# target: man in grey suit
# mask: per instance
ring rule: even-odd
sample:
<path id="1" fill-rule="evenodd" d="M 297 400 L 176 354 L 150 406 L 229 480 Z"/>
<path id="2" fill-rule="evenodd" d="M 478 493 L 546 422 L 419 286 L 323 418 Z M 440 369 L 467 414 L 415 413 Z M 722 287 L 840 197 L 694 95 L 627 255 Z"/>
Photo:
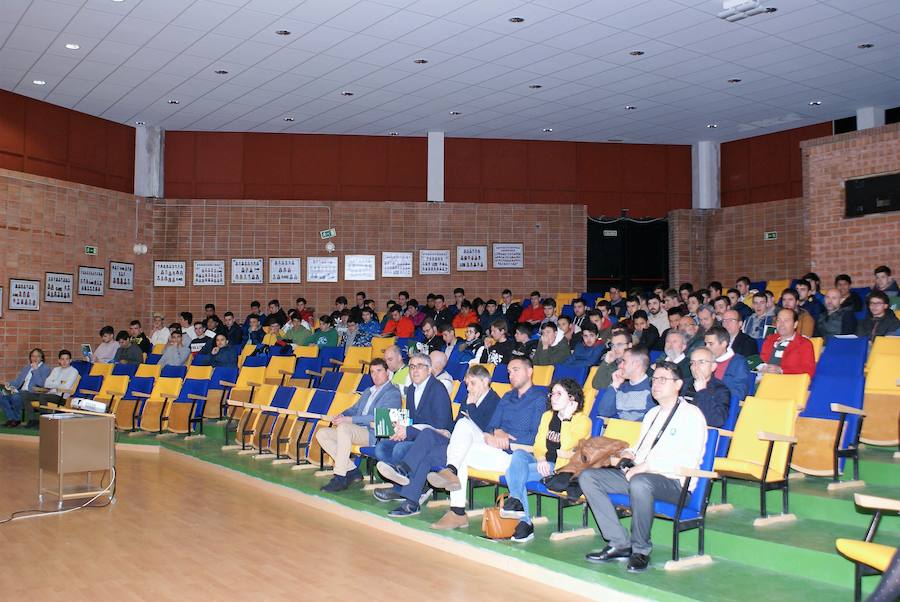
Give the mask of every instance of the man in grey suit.
<path id="1" fill-rule="evenodd" d="M 375 433 L 372 427 L 376 408 L 401 408 L 401 397 L 399 389 L 390 382 L 390 375 L 386 362 L 380 358 L 375 358 L 370 365 L 370 374 L 374 385 L 364 391 L 357 402 L 331 421 L 332 427 L 318 430 L 316 436 L 321 448 L 334 460 L 334 477 L 320 490 L 330 492 L 343 491 L 351 484 L 362 479 L 362 475 L 350 457 L 352 445 L 366 445 L 370 446 L 375 444 Z"/>

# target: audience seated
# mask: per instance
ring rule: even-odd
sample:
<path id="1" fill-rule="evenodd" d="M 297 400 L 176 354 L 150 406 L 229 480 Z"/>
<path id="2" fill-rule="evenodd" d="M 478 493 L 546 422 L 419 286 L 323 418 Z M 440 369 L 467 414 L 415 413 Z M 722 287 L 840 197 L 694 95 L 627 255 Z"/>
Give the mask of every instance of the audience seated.
<path id="1" fill-rule="evenodd" d="M 805 373 L 812 377 L 815 372 L 815 359 L 812 343 L 806 338 L 796 332 L 798 324 L 798 316 L 796 310 L 782 309 L 777 313 L 775 322 L 776 332 L 765 339 L 760 355 L 765 364 L 761 364 L 757 369 L 760 373 L 795 374 Z"/>
<path id="2" fill-rule="evenodd" d="M 593 379 L 592 384 L 593 388 L 598 391 L 609 387 L 612 380 L 612 376 L 620 367 L 626 351 L 632 347 L 632 341 L 630 336 L 624 331 L 618 330 L 611 336 L 609 348 L 603 356 Z"/>
<path id="3" fill-rule="evenodd" d="M 398 387 L 402 391 L 406 389 L 411 382 L 409 369 L 404 362 L 402 351 L 397 345 L 393 345 L 384 350 L 384 358 L 389 370 L 391 383 Z"/>
<path id="4" fill-rule="evenodd" d="M 498 364 L 508 364 L 512 358 L 515 345 L 514 341 L 507 338 L 507 325 L 504 319 L 499 319 L 490 326 L 489 334 L 491 339 L 485 339 L 485 344 L 488 349 L 487 363 Z"/>
<path id="5" fill-rule="evenodd" d="M 759 348 L 757 342 L 742 331 L 743 322 L 738 312 L 728 308 L 724 313 L 721 319 L 721 326 L 728 332 L 730 339 L 729 347 L 737 354 L 746 357 L 758 355 Z"/>
<path id="6" fill-rule="evenodd" d="M 533 291 L 530 295 L 530 305 L 522 310 L 518 322 L 530 324 L 534 328 L 544 320 L 544 314 L 541 296 L 539 291 Z"/>
<path id="7" fill-rule="evenodd" d="M 662 333 L 670 327 L 667 311 L 663 308 L 662 302 L 657 296 L 653 296 L 647 299 L 648 315 L 648 320 L 650 324 L 656 328 L 658 334 Z M 656 346 L 650 346 L 652 350 Z"/>
<path id="8" fill-rule="evenodd" d="M 463 300 L 459 305 L 459 309 L 452 321 L 452 327 L 457 328 L 462 328 L 466 327 L 470 324 L 478 323 L 479 319 L 473 310 L 471 304 L 468 300 Z"/>
<path id="9" fill-rule="evenodd" d="M 330 315 L 324 315 L 319 318 L 319 326 L 309 339 L 308 343 L 322 347 L 334 347 L 338 346 L 338 334 L 334 327 L 334 322 Z"/>
<path id="10" fill-rule="evenodd" d="M 766 327 L 772 325 L 773 321 L 773 316 L 768 313 L 767 302 L 767 298 L 764 292 L 753 293 L 752 302 L 753 313 L 749 316 L 744 318 L 743 328 L 743 332 L 755 340 L 763 340 L 766 335 Z"/>
<path id="11" fill-rule="evenodd" d="M 581 384 L 571 379 L 562 379 L 552 385 L 546 411 L 542 415 L 534 441 L 533 451 L 517 450 L 513 452 L 505 474 L 509 494 L 500 513 L 503 518 L 519 519 L 512 541 L 522 543 L 533 539 L 534 533 L 528 502 L 527 483 L 549 477 L 565 465 L 579 441 L 591 436 L 592 420 L 582 412 L 584 405 L 584 393 Z"/>
<path id="12" fill-rule="evenodd" d="M 401 405 L 400 389 L 390 382 L 390 374 L 387 363 L 380 358 L 374 358 L 369 367 L 369 373 L 372 379 L 373 385 L 365 390 L 355 404 L 337 416 L 330 418 L 331 428 L 317 429 L 316 438 L 322 448 L 334 461 L 333 478 L 320 489 L 324 491 L 334 492 L 344 490 L 351 484 L 362 479 L 362 475 L 351 458 L 352 445 L 367 446 L 375 445 L 375 433 L 373 425 L 376 409 L 399 409 Z"/>
<path id="13" fill-rule="evenodd" d="M 679 330 L 685 335 L 686 349 L 686 354 L 690 354 L 696 348 L 703 346 L 704 342 L 704 334 L 700 329 L 699 325 L 695 318 L 685 314 L 679 321 Z"/>
<path id="14" fill-rule="evenodd" d="M 431 361 L 431 366 L 430 370 L 433 377 L 439 381 L 447 390 L 448 396 L 452 392 L 454 381 L 453 376 L 446 371 L 447 361 L 447 355 L 442 351 L 435 350 L 429 353 L 429 357 Z"/>
<path id="15" fill-rule="evenodd" d="M 632 348 L 626 350 L 621 364 L 617 370 L 612 373 L 610 385 L 606 389 L 598 402 L 596 414 L 601 417 L 605 417 L 636 421 L 642 420 L 645 414 L 655 405 L 650 393 L 651 387 L 647 373 L 650 362 L 647 350 L 640 348 Z"/>
<path id="16" fill-rule="evenodd" d="M 700 408 L 706 420 L 707 425 L 713 427 L 723 427 L 728 417 L 731 394 L 728 388 L 722 381 L 715 377 L 716 362 L 711 351 L 707 348 L 698 348 L 691 353 L 690 365 L 692 380 L 683 384 L 681 395 L 687 401 Z"/>
<path id="17" fill-rule="evenodd" d="M 488 351 L 481 326 L 478 324 L 471 324 L 466 329 L 466 340 L 459 345 L 460 354 L 458 362 L 472 364 L 487 363 Z"/>
<path id="18" fill-rule="evenodd" d="M 717 379 L 722 381 L 736 399 L 743 400 L 749 393 L 753 378 L 745 357 L 734 352 L 729 346 L 730 336 L 723 327 L 714 327 L 704 336 L 706 348 L 710 350 L 716 362 L 714 374 Z"/>
<path id="19" fill-rule="evenodd" d="M 598 336 L 596 324 L 589 321 L 584 324 L 580 332 L 581 338 L 581 343 L 575 346 L 571 355 L 560 362 L 558 365 L 567 367 L 578 368 L 589 368 L 597 364 L 605 350 L 603 345 Z"/>
<path id="20" fill-rule="evenodd" d="M 163 367 L 168 365 L 179 366 L 184 366 L 190 354 L 190 348 L 183 344 L 183 337 L 180 330 L 173 330 L 170 334 L 168 342 L 157 364 Z"/>
<path id="21" fill-rule="evenodd" d="M 257 345 L 261 344 L 265 334 L 261 324 L 262 316 L 255 314 L 250 314 L 247 319 L 248 326 L 244 334 L 243 345 L 251 344 L 253 345 Z M 192 351 L 196 351 L 193 342 L 191 344 Z M 203 330 L 205 333 L 205 326 Z M 197 336 L 195 332 L 195 338 Z"/>
<path id="22" fill-rule="evenodd" d="M 543 413 L 546 407 L 547 393 L 532 386 L 532 362 L 525 358 L 514 358 L 509 364 L 509 380 L 512 388 L 501 398 L 485 430 L 481 429 L 475 421 L 465 418 L 458 421 L 453 429 L 447 449 L 447 468 L 427 474 L 430 486 L 450 491 L 450 510 L 431 527 L 444 531 L 468 526 L 468 518 L 465 512 L 468 468 L 504 472 L 510 467 L 512 444 L 532 445 Z"/>
<path id="23" fill-rule="evenodd" d="M 678 367 L 679 373 L 682 379 L 685 383 L 689 383 L 692 378 L 690 366 L 690 359 L 686 354 L 687 347 L 685 334 L 680 331 L 674 330 L 667 335 L 665 342 L 664 355 L 664 360 L 672 363 Z M 655 369 L 655 364 L 651 369 Z"/>
<path id="24" fill-rule="evenodd" d="M 649 318 L 646 311 L 642 310 L 636 310 L 632 317 L 632 324 L 635 330 L 632 336 L 634 345 L 640 345 L 648 349 L 655 349 L 660 336 L 659 332 L 653 324 L 649 322 Z"/>
<path id="25" fill-rule="evenodd" d="M 889 306 L 889 299 L 885 292 L 878 290 L 873 290 L 867 297 L 868 314 L 859 324 L 856 332 L 857 336 L 866 337 L 872 342 L 876 336 L 890 335 L 900 326 L 900 322 Z"/>
<path id="26" fill-rule="evenodd" d="M 116 352 L 119 346 L 115 339 L 115 332 L 112 326 L 106 325 L 99 332 L 101 342 L 93 351 L 87 360 L 100 363 L 113 363 Z"/>
<path id="27" fill-rule="evenodd" d="M 557 318 L 556 314 L 557 306 L 555 299 L 549 298 L 545 298 L 542 302 L 542 306 L 543 314 L 542 319 L 538 326 L 538 329 L 544 324 L 548 322 L 556 322 Z"/>
<path id="28" fill-rule="evenodd" d="M 417 344 L 418 350 L 423 353 L 429 354 L 436 350 L 443 350 L 445 344 L 439 334 L 437 326 L 435 322 L 432 318 L 427 318 L 422 322 L 421 330 L 424 340 L 423 342 Z M 449 324 L 448 321 L 443 324 Z"/>
<path id="29" fill-rule="evenodd" d="M 501 293 L 502 304 L 500 306 L 501 312 L 506 319 L 508 323 L 513 324 L 518 323 L 522 308 L 521 304 L 513 300 L 512 293 L 509 289 L 504 289 Z"/>
<path id="30" fill-rule="evenodd" d="M 570 354 L 570 349 L 563 332 L 558 328 L 557 324 L 551 323 L 547 323 L 541 329 L 541 335 L 535 350 L 533 360 L 533 364 L 537 366 L 550 365 L 556 365 L 567 359 Z"/>
<path id="31" fill-rule="evenodd" d="M 26 403 L 25 397 L 31 398 L 34 389 L 43 387 L 51 372 L 50 367 L 46 365 L 44 351 L 39 348 L 33 348 L 29 354 L 29 363 L 21 369 L 14 380 L 4 383 L 5 388 L 0 397 L 0 406 L 7 420 L 4 426 L 11 427 L 19 426 L 23 408 Z"/>
<path id="32" fill-rule="evenodd" d="M 526 357 L 533 361 L 534 355 L 537 347 L 538 341 L 531 338 L 531 326 L 521 323 L 516 325 L 514 335 L 515 346 L 512 352 L 513 357 Z M 549 323 L 556 323 L 554 322 L 546 322 Z"/>
<path id="33" fill-rule="evenodd" d="M 586 300 L 580 297 L 572 301 L 573 314 L 572 319 L 572 323 L 576 330 L 580 330 L 580 329 L 584 322 L 588 319 L 587 314 Z"/>
<path id="34" fill-rule="evenodd" d="M 158 312 L 154 312 L 152 315 L 152 331 L 149 338 L 151 345 L 163 345 L 168 343 L 170 331 L 167 327 L 164 326 L 164 317 L 162 313 Z"/>
<path id="35" fill-rule="evenodd" d="M 121 330 L 116 336 L 116 340 L 119 346 L 114 357 L 114 363 L 129 364 L 140 364 L 143 360 L 143 352 L 136 342 L 135 344 L 127 331 Z"/>
<path id="36" fill-rule="evenodd" d="M 804 279 L 799 279 L 795 284 L 794 289 L 797 292 L 798 300 L 797 306 L 810 314 L 815 321 L 824 310 L 824 307 L 820 301 L 812 295 L 812 288 L 809 281 Z"/>
<path id="37" fill-rule="evenodd" d="M 288 311 L 289 318 L 289 322 L 285 327 L 282 333 L 276 336 L 278 339 L 294 345 L 307 345 L 312 334 L 310 329 L 307 328 L 298 311 L 294 309 Z M 230 344 L 234 344 L 229 339 Z"/>
<path id="38" fill-rule="evenodd" d="M 852 281 L 849 275 L 845 274 L 840 274 L 834 278 L 834 284 L 841 296 L 841 306 L 849 308 L 852 312 L 856 313 L 863 310 L 863 303 L 858 294 L 851 290 Z"/>
<path id="39" fill-rule="evenodd" d="M 676 367 L 666 362 L 661 362 L 654 371 L 652 379 L 652 392 L 659 405 L 651 409 L 643 418 L 638 443 L 634 449 L 625 450 L 621 456 L 631 461 L 620 468 L 598 468 L 585 470 L 579 477 L 579 482 L 600 529 L 601 536 L 609 543 L 602 551 L 589 553 L 585 558 L 591 562 L 605 562 L 628 558 L 627 571 L 632 572 L 645 571 L 649 565 L 651 550 L 650 532 L 654 514 L 654 501 L 663 501 L 676 504 L 681 496 L 684 479 L 677 471 L 682 467 L 696 469 L 700 466 L 705 448 L 707 426 L 702 413 L 696 406 L 684 402 L 678 395 L 682 383 Z M 630 535 L 620 522 L 615 508 L 609 497 L 609 493 L 628 493 L 632 514 Z"/>
<path id="40" fill-rule="evenodd" d="M 815 325 L 815 320 L 811 314 L 799 306 L 799 295 L 795 289 L 791 288 L 787 288 L 782 292 L 781 299 L 781 307 L 796 311 L 798 316 L 798 325 L 797 332 L 803 336 L 808 337 L 813 336 Z"/>
<path id="41" fill-rule="evenodd" d="M 819 314 L 814 332 L 815 336 L 826 338 L 834 336 L 855 334 L 857 330 L 857 321 L 854 313 L 850 307 L 841 305 L 841 293 L 835 288 L 827 290 L 824 296 L 824 310 Z"/>
<path id="42" fill-rule="evenodd" d="M 445 324 L 452 324 L 453 318 L 453 313 L 446 305 L 444 295 L 439 294 L 434 296 L 434 313 L 432 317 L 434 322 L 435 327 Z"/>
<path id="43" fill-rule="evenodd" d="M 873 289 L 884 293 L 889 296 L 900 296 L 900 289 L 896 280 L 892 278 L 892 272 L 890 268 L 884 264 L 875 268 L 874 273 L 875 280 Z"/>
<path id="44" fill-rule="evenodd" d="M 368 332 L 361 329 L 357 318 L 350 314 L 347 318 L 347 329 L 343 339 L 344 348 L 355 347 L 372 347 L 372 335 Z"/>
<path id="45" fill-rule="evenodd" d="M 238 352 L 237 348 L 228 344 L 228 340 L 224 334 L 217 334 L 215 338 L 215 345 L 210 351 L 210 364 L 213 368 L 220 367 L 237 367 Z"/>
<path id="46" fill-rule="evenodd" d="M 414 336 L 415 332 L 415 326 L 412 319 L 407 316 L 401 316 L 401 310 L 399 305 L 394 305 L 389 312 L 390 318 L 385 325 L 383 331 L 383 336 L 394 335 L 399 338 L 410 338 Z"/>
<path id="47" fill-rule="evenodd" d="M 609 292 L 610 314 L 621 320 L 626 316 L 627 308 L 625 301 L 621 294 L 621 288 L 617 285 L 609 286 Z"/>
<path id="48" fill-rule="evenodd" d="M 153 345 L 143 331 L 140 320 L 132 320 L 129 326 L 129 334 L 132 341 L 138 348 L 139 346 L 141 352 L 147 354 L 151 353 Z"/>

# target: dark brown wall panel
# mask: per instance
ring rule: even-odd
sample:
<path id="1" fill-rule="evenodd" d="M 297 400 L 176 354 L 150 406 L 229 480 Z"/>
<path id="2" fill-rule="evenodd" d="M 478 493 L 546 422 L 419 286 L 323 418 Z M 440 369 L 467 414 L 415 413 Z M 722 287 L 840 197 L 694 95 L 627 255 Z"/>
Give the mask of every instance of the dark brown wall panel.
<path id="1" fill-rule="evenodd" d="M 196 140 L 196 154 L 195 159 L 197 184 L 235 184 L 239 190 L 243 177 L 242 163 L 243 159 L 243 146 L 244 134 L 223 132 L 197 132 L 195 136 Z"/>
<path id="2" fill-rule="evenodd" d="M 0 150 L 13 154 L 24 155 L 25 141 L 25 98 L 11 93 L 0 91 Z"/>
<path id="3" fill-rule="evenodd" d="M 528 142 L 527 171 L 529 189 L 533 191 L 556 191 L 570 193 L 574 193 L 577 187 L 577 163 L 576 159 L 577 149 L 576 144 L 565 142 L 533 142 Z M 535 199 L 531 202 L 548 202 Z"/>
<path id="4" fill-rule="evenodd" d="M 285 190 L 290 190 L 291 176 L 291 136 L 282 134 L 263 134 L 249 133 L 244 135 L 243 144 L 243 178 L 246 186 L 252 184 L 256 185 L 255 190 L 259 190 L 258 186 L 263 184 L 278 187 L 283 186 Z M 283 196 L 272 197 L 270 193 L 267 198 L 283 198 Z"/>
<path id="5" fill-rule="evenodd" d="M 25 127 L 26 131 L 25 148 L 25 154 L 29 157 L 43 161 L 47 161 L 65 164 L 68 157 L 68 111 L 63 108 L 40 102 L 30 102 L 26 104 L 25 117 Z"/>
<path id="6" fill-rule="evenodd" d="M 71 165 L 85 171 L 90 171 L 102 174 L 106 169 L 107 142 L 105 121 L 88 115 L 72 112 L 69 117 L 69 128 L 68 153 Z M 100 181 L 103 182 L 104 178 L 101 174 Z"/>

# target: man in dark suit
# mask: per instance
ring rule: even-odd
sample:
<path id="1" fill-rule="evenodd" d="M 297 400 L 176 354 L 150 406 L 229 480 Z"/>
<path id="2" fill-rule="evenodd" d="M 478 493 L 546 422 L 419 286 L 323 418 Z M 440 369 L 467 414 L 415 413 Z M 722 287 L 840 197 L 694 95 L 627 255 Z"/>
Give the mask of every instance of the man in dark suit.
<path id="1" fill-rule="evenodd" d="M 725 329 L 717 326 L 710 329 L 705 336 L 705 345 L 712 353 L 716 362 L 716 367 L 714 373 L 715 377 L 723 382 L 729 390 L 734 398 L 741 402 L 749 393 L 754 377 L 749 368 L 745 357 L 735 353 L 729 347 L 730 337 Z"/>
<path id="2" fill-rule="evenodd" d="M 373 382 L 373 386 L 365 390 L 355 404 L 331 420 L 332 427 L 318 430 L 316 436 L 321 448 L 334 460 L 334 475 L 329 483 L 320 488 L 324 491 L 334 492 L 344 490 L 351 484 L 362 479 L 361 473 L 350 458 L 352 445 L 375 445 L 375 432 L 371 426 L 377 408 L 401 408 L 401 398 L 399 389 L 390 382 L 390 374 L 386 362 L 380 358 L 375 358 L 370 365 L 369 372 Z"/>
<path id="3" fill-rule="evenodd" d="M 738 312 L 730 309 L 723 313 L 722 320 L 722 325 L 728 333 L 730 337 L 730 347 L 734 353 L 746 357 L 759 354 L 759 349 L 756 340 L 742 332 L 743 322 Z"/>
<path id="4" fill-rule="evenodd" d="M 428 428 L 449 430 L 452 426 L 452 414 L 449 395 L 446 387 L 431 375 L 431 360 L 427 354 L 417 353 L 411 356 L 408 365 L 412 384 L 405 390 L 406 408 L 409 413 L 410 426 L 396 424 L 394 435 L 377 443 L 375 453 L 377 459 L 395 465 L 399 464 L 421 431 Z"/>
<path id="5" fill-rule="evenodd" d="M 394 517 L 406 517 L 419 514 L 421 501 L 431 493 L 425 481 L 430 470 L 446 465 L 450 432 L 427 429 L 421 432 L 401 462 L 396 466 L 386 462 L 378 462 L 377 467 L 382 476 L 398 485 L 391 489 L 379 489 L 373 493 L 379 501 L 401 500 L 401 505 L 388 514 Z M 482 431 L 486 429 L 501 398 L 490 388 L 491 374 L 482 366 L 474 365 L 466 372 L 465 381 L 467 397 L 461 406 L 454 424 L 466 418 L 476 423 Z"/>

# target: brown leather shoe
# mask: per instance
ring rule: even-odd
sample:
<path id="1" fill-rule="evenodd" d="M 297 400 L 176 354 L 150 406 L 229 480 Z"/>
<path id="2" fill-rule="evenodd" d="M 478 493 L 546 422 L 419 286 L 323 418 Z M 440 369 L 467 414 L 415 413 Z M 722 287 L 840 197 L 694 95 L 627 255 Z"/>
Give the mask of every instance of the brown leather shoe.
<path id="1" fill-rule="evenodd" d="M 431 528 L 439 530 L 450 530 L 462 528 L 467 528 L 469 523 L 468 517 L 466 514 L 460 515 L 455 514 L 452 510 L 448 510 L 439 521 L 432 524 Z"/>
<path id="2" fill-rule="evenodd" d="M 448 467 L 438 472 L 430 472 L 427 476 L 427 480 L 430 485 L 436 488 L 451 491 L 456 491 L 461 489 L 461 484 L 457 475 L 452 472 Z"/>

